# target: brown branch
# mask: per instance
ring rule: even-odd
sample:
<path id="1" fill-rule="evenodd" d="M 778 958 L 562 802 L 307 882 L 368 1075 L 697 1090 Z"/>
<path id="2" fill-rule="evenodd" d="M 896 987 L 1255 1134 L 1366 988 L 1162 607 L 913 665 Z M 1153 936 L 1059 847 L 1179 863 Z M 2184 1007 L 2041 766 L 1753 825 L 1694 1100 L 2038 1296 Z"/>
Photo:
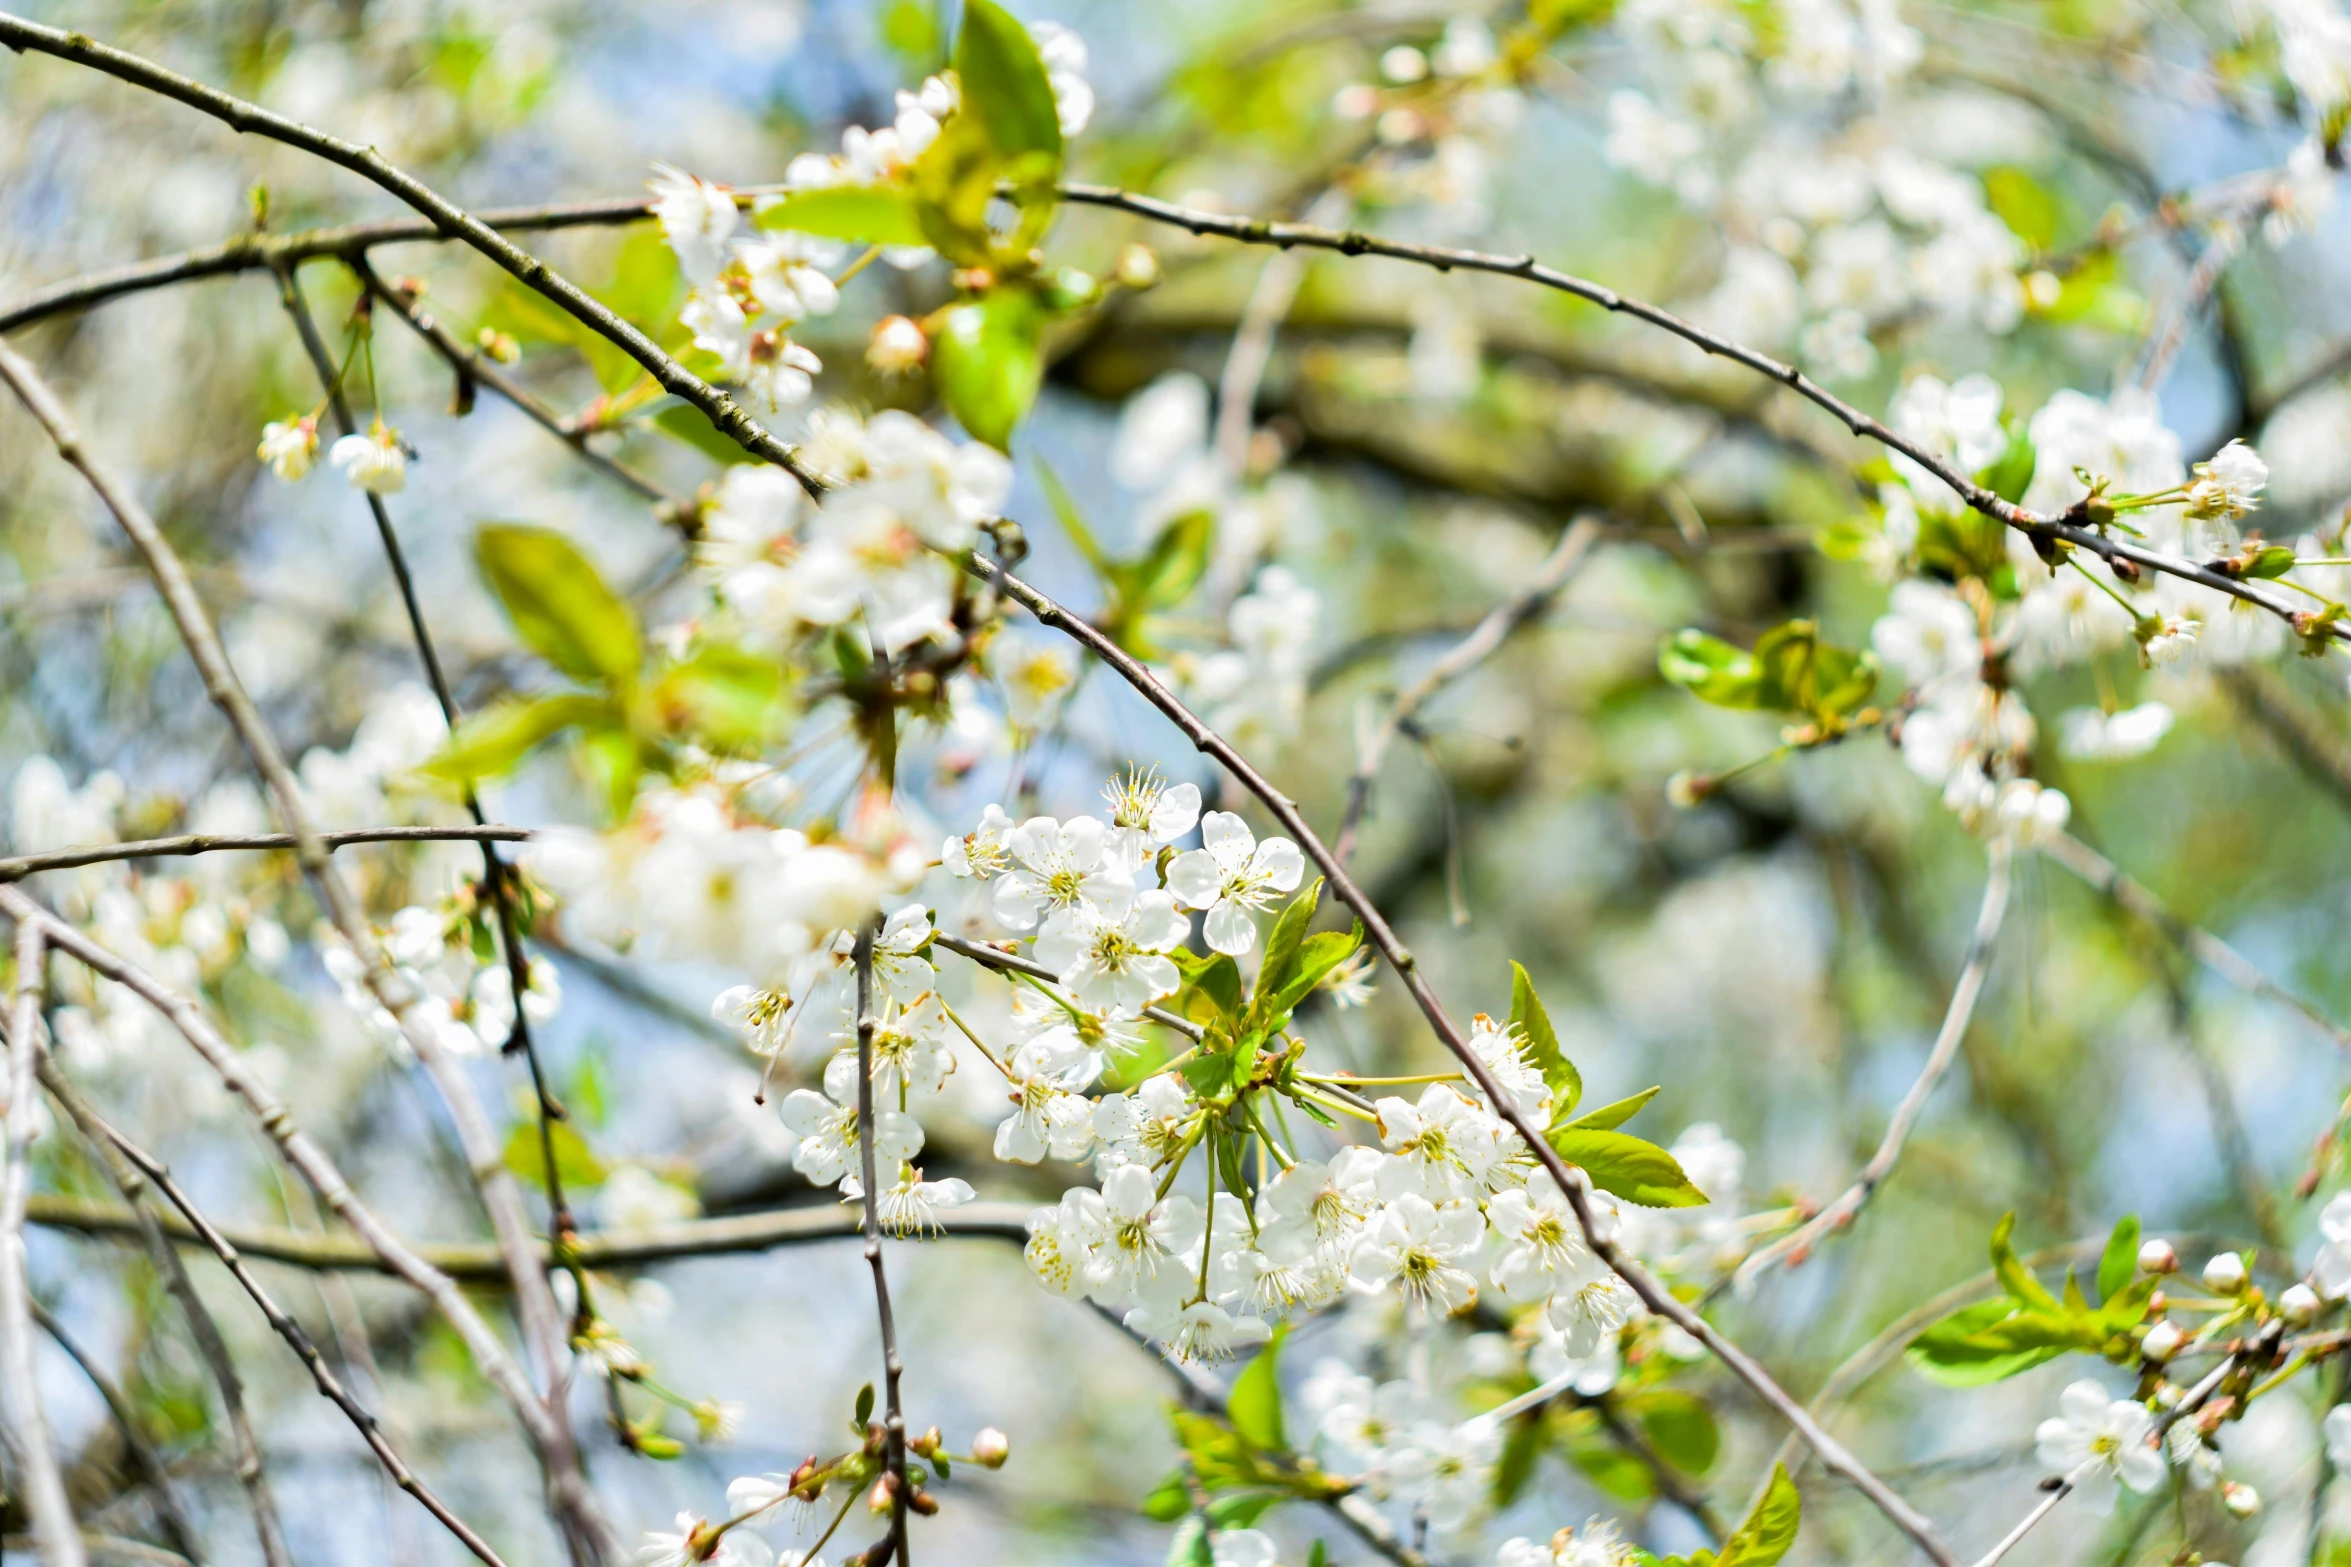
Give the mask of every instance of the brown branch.
<path id="1" fill-rule="evenodd" d="M 106 1141 L 179 1211 L 185 1223 L 216 1255 L 270 1323 L 304 1363 L 318 1389 L 346 1415 L 395 1482 L 421 1504 L 486 1567 L 505 1567 L 497 1553 L 417 1478 L 383 1434 L 375 1418 L 337 1380 L 303 1328 L 277 1304 L 246 1267 L 236 1248 L 215 1229 L 174 1180 L 167 1166 L 100 1117 L 53 1068 L 45 1071 L 43 1079 L 62 1102 L 76 1103 L 74 1118 Z"/>
<path id="2" fill-rule="evenodd" d="M 0 859 L 0 880 L 15 880 L 37 873 L 125 859 L 186 856 L 212 852 L 292 849 L 300 846 L 293 834 L 200 834 L 79 846 Z M 492 824 L 461 827 L 387 827 L 321 831 L 316 837 L 329 850 L 355 844 L 456 841 L 528 841 L 532 829 Z"/>
<path id="3" fill-rule="evenodd" d="M 242 1383 L 224 1339 L 165 1231 L 171 1221 L 153 1211 L 145 1178 L 100 1132 L 87 1104 L 46 1061 L 40 1079 L 73 1122 L 126 1206 L 108 1210 L 121 1224 L 118 1234 L 138 1236 L 159 1276 L 187 1319 L 190 1333 L 221 1398 L 224 1421 L 229 1431 L 233 1467 L 246 1496 L 265 1567 L 292 1567 L 292 1560 L 244 1399 Z M 56 1200 L 34 1193 L 28 1200 L 28 1221 L 50 1226 L 42 1210 Z M 202 1243 L 192 1228 L 183 1237 L 189 1243 Z"/>
<path id="4" fill-rule="evenodd" d="M 1416 962 L 1382 914 L 1289 799 L 1185 706 L 1153 673 L 1089 623 L 1000 567 L 973 557 L 967 567 L 1048 625 L 1076 639 L 1122 677 L 1194 744 L 1256 797 L 1324 875 L 1333 894 L 1362 920 L 1371 946 L 1388 962 L 1437 1035 L 1565 1195 L 1593 1251 L 1630 1286 L 1649 1309 L 1692 1334 L 1805 1439 L 1828 1469 L 1855 1486 L 1938 1567 L 1960 1567 L 1929 1521 L 1832 1438 L 1764 1368 L 1661 1284 L 1619 1246 L 1609 1228 L 1596 1223 L 1587 1181 L 1566 1163 L 1505 1092 L 1418 971 Z"/>
<path id="5" fill-rule="evenodd" d="M 1539 567 L 1528 586 L 1487 613 L 1473 630 L 1395 698 L 1377 730 L 1363 746 L 1355 772 L 1348 781 L 1345 812 L 1333 845 L 1334 856 L 1343 863 L 1352 857 L 1359 827 L 1368 807 L 1371 787 L 1387 751 L 1427 702 L 1447 686 L 1474 670 L 1503 645 L 1511 634 L 1541 614 L 1582 565 L 1604 528 L 1590 517 L 1575 520 Z"/>
<path id="6" fill-rule="evenodd" d="M 140 1426 L 138 1415 L 119 1386 L 78 1340 L 36 1297 L 28 1301 L 33 1319 L 65 1355 L 72 1360 L 102 1400 L 132 1462 L 155 1495 L 164 1530 L 170 1537 L 174 1551 L 194 1567 L 202 1567 L 203 1560 L 193 1525 L 188 1518 L 161 1457 Z"/>
<path id="7" fill-rule="evenodd" d="M 1735 1276 L 1738 1288 L 1747 1288 L 1774 1264 L 1785 1259 L 1790 1267 L 1799 1266 L 1827 1235 L 1850 1225 L 1893 1169 L 1920 1114 L 1957 1053 L 1983 988 L 2008 900 L 2012 854 L 2006 842 L 1995 842 L 1989 851 L 1987 881 L 1962 967 L 1928 1060 L 1894 1111 L 1877 1149 L 1849 1187 L 1795 1232 L 1757 1251 L 1741 1265 Z"/>
<path id="8" fill-rule="evenodd" d="M 65 1488 L 38 1388 L 23 1225 L 32 1181 L 31 1150 L 41 1128 L 34 1088 L 41 1047 L 41 1013 L 47 946 L 44 930 L 29 922 L 18 925 L 14 949 L 15 971 L 7 1034 L 4 1176 L 0 1176 L 0 1409 L 5 1411 L 7 1445 L 16 1465 L 16 1486 L 31 1517 L 35 1542 L 45 1567 L 85 1567 L 82 1539 Z"/>
<path id="9" fill-rule="evenodd" d="M 170 71 L 141 57 L 100 44 L 87 35 L 51 28 L 0 12 L 0 45 L 55 55 L 152 91 L 222 120 L 241 133 L 259 135 L 308 152 L 366 178 L 418 211 L 448 236 L 465 243 L 628 353 L 665 389 L 700 409 L 717 428 L 759 457 L 783 467 L 814 493 L 822 482 L 801 465 L 794 449 L 760 426 L 725 392 L 692 374 L 642 332 L 548 266 L 367 147 L 347 142 Z"/>

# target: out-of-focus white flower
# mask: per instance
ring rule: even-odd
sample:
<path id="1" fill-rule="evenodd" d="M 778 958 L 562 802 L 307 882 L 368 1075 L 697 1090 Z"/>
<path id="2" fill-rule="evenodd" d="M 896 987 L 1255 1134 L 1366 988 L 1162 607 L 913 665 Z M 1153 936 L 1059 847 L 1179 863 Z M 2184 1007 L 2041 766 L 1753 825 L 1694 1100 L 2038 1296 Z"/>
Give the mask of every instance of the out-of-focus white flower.
<path id="1" fill-rule="evenodd" d="M 278 479 L 290 482 L 302 479 L 311 468 L 320 450 L 316 416 L 298 416 L 266 424 L 257 451 L 258 458 L 269 466 Z"/>
<path id="2" fill-rule="evenodd" d="M 1188 782 L 1171 786 L 1163 784 L 1156 769 L 1133 768 L 1107 785 L 1103 792 L 1110 818 L 1108 845 L 1118 861 L 1136 873 L 1153 860 L 1159 851 L 1192 830 L 1199 820 L 1201 797 L 1198 787 Z"/>
<path id="3" fill-rule="evenodd" d="M 341 471 L 354 488 L 377 495 L 397 494 L 404 486 L 407 452 L 398 432 L 385 424 L 379 416 L 366 434 L 355 433 L 339 438 L 329 450 L 329 462 Z"/>
<path id="4" fill-rule="evenodd" d="M 1350 1262 L 1352 1275 L 1358 1282 L 1375 1288 L 1394 1281 L 1408 1301 L 1439 1316 L 1450 1316 L 1475 1304 L 1476 1279 L 1463 1265 L 1476 1251 L 1484 1235 L 1484 1219 L 1474 1203 L 1456 1202 L 1439 1207 L 1420 1195 L 1408 1194 L 1384 1206 L 1366 1228 Z"/>
<path id="5" fill-rule="evenodd" d="M 2322 1424 L 2323 1437 L 2329 1458 L 2338 1471 L 2351 1470 L 2351 1405 L 2339 1404 L 2329 1410 Z"/>
<path id="6" fill-rule="evenodd" d="M 2208 461 L 2196 464 L 2187 495 L 2187 516 L 2203 520 L 2237 521 L 2256 509 L 2269 475 L 2268 466 L 2254 449 L 2241 440 L 2232 440 Z"/>
<path id="7" fill-rule="evenodd" d="M 2200 622 L 2180 615 L 2166 614 L 2155 618 L 2153 625 L 2142 641 L 2142 649 L 2146 662 L 2152 666 L 2177 662 L 2196 644 L 2201 630 Z"/>
<path id="8" fill-rule="evenodd" d="M 1945 588 L 1916 578 L 1898 582 L 1891 593 L 1888 613 L 1873 623 L 1871 644 L 1880 657 L 1918 691 L 1930 694 L 1949 685 L 1981 682 L 1984 651 L 1976 613 L 1961 597 Z"/>
<path id="9" fill-rule="evenodd" d="M 2125 760 L 2147 754 L 2166 736 L 2176 720 L 2172 709 L 2161 702 L 2150 701 L 2109 714 L 2094 708 L 2076 708 L 2065 713 L 2060 720 L 2060 747 L 2065 757 L 2075 760 Z"/>
<path id="10" fill-rule="evenodd" d="M 664 163 L 656 162 L 649 187 L 654 199 L 654 215 L 685 276 L 698 286 L 714 281 L 727 259 L 726 244 L 741 219 L 730 191 Z"/>
<path id="11" fill-rule="evenodd" d="M 1088 51 L 1082 38 L 1073 29 L 1048 21 L 1028 23 L 1028 30 L 1035 43 L 1053 92 L 1059 128 L 1065 137 L 1076 136 L 1087 127 L 1095 106 L 1095 94 L 1083 75 L 1088 63 Z"/>

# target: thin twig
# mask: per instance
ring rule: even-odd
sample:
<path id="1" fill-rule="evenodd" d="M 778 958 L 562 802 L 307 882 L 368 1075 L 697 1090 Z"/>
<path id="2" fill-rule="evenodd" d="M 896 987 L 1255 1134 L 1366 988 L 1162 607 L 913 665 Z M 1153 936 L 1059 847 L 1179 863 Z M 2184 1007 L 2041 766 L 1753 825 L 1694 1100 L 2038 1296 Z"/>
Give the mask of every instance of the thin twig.
<path id="1" fill-rule="evenodd" d="M 2075 1488 L 2070 1478 L 2060 1481 L 1989 1551 L 1972 1567 L 1994 1567 Z"/>
<path id="2" fill-rule="evenodd" d="M 221 1332 L 166 1233 L 171 1220 L 153 1210 L 145 1177 L 102 1135 L 85 1101 L 48 1062 L 41 1064 L 41 1081 L 73 1122 L 126 1206 L 109 1212 L 121 1225 L 112 1233 L 138 1236 L 165 1286 L 187 1319 L 190 1334 L 219 1394 L 230 1441 L 233 1468 L 244 1491 L 265 1567 L 291 1567 L 292 1559 L 245 1402 L 242 1383 Z M 54 1224 L 42 1211 L 60 1199 L 35 1194 L 28 1200 L 28 1222 Z M 202 1244 L 193 1228 L 183 1228 L 186 1243 Z"/>
<path id="3" fill-rule="evenodd" d="M 523 1333 L 551 1392 L 562 1386 L 564 1354 L 560 1317 L 530 1234 L 518 1187 L 471 1081 L 416 1006 L 423 992 L 394 975 L 356 900 L 333 867 L 282 752 L 239 681 L 183 563 L 150 514 L 118 477 L 86 450 L 71 417 L 31 364 L 0 341 L 0 374 L 50 436 L 61 457 L 81 473 L 141 552 L 209 697 L 228 720 L 295 843 L 299 861 L 329 919 L 360 961 L 371 993 L 392 1013 L 448 1108 L 475 1186 L 513 1275 Z M 550 1494 L 579 1567 L 620 1560 L 626 1552 L 586 1485 L 567 1421 L 558 1420 L 518 1374 L 508 1391 L 545 1471 Z M 480 1331 L 468 1347 L 505 1358 L 494 1336 L 451 1287 L 448 1295 Z M 210 1029 L 193 1009 L 157 985 L 160 1009 L 177 1005 L 197 1024 Z M 40 912 L 6 883 L 0 889 L 25 910 Z M 53 943 L 64 946 L 63 926 L 51 920 Z M 0 42 L 5 40 L 11 20 L 0 16 Z"/>
<path id="4" fill-rule="evenodd" d="M 548 266 L 367 147 L 344 141 L 83 35 L 40 25 L 0 12 L 0 44 L 51 54 L 92 68 L 212 115 L 242 133 L 258 135 L 302 149 L 359 175 L 400 198 L 450 236 L 465 243 L 627 352 L 667 391 L 698 407 L 721 431 L 763 459 L 784 467 L 813 492 L 821 482 L 799 463 L 795 450 L 758 425 L 729 395 L 684 368 L 641 331 Z"/>
<path id="5" fill-rule="evenodd" d="M 873 923 L 860 927 L 854 950 L 858 1044 L 857 1127 L 862 1188 L 861 1215 L 863 1253 L 871 1271 L 885 1374 L 884 1410 L 887 1472 L 896 1485 L 891 1497 L 890 1539 L 893 1559 L 902 1567 L 907 1567 L 907 1517 L 910 1498 L 906 1460 L 906 1431 L 901 1400 L 902 1363 L 885 1267 L 879 1218 L 873 1087 L 873 1049 L 877 1020 L 873 1011 Z"/>
<path id="6" fill-rule="evenodd" d="M 1850 1225 L 1897 1164 L 1912 1128 L 1954 1058 L 1970 1022 L 1985 981 L 2008 900 L 2011 865 L 2011 847 L 2004 841 L 1994 841 L 1988 852 L 1987 879 L 1979 911 L 1962 966 L 1929 1058 L 1893 1113 L 1877 1149 L 1848 1188 L 1796 1231 L 1749 1256 L 1735 1273 L 1736 1288 L 1747 1289 L 1771 1266 L 1785 1259 L 1790 1267 L 1799 1266 L 1826 1235 Z"/>
<path id="7" fill-rule="evenodd" d="M 289 833 L 262 834 L 188 834 L 171 837 L 79 846 L 0 859 L 0 880 L 15 880 L 38 873 L 126 859 L 187 856 L 220 851 L 260 851 L 298 848 L 298 840 Z M 385 827 L 321 831 L 316 837 L 329 850 L 355 844 L 457 841 L 528 841 L 533 835 L 531 829 L 501 825 L 477 825 L 461 827 Z"/>
<path id="8" fill-rule="evenodd" d="M 1517 630 L 1539 615 L 1582 565 L 1604 528 L 1597 519 L 1586 517 L 1573 522 L 1537 570 L 1528 586 L 1487 613 L 1470 633 L 1446 652 L 1411 685 L 1399 692 L 1380 724 L 1361 749 L 1356 770 L 1348 781 L 1345 811 L 1333 844 L 1333 854 L 1343 863 L 1351 858 L 1372 786 L 1388 748 L 1430 698 L 1483 663 Z"/>
<path id="9" fill-rule="evenodd" d="M 943 932 L 934 934 L 934 943 L 969 960 L 1000 972 L 1019 973 L 1048 984 L 1059 985 L 1060 977 L 1050 969 L 1022 955 L 1004 952 L 994 947 L 965 941 Z M 1145 1007 L 1142 1015 L 1152 1021 L 1174 1030 L 1197 1042 L 1205 1036 L 1204 1026 L 1160 1007 Z"/>
<path id="10" fill-rule="evenodd" d="M 5 1176 L 0 1176 L 0 1409 L 5 1411 L 7 1444 L 16 1466 L 15 1484 L 31 1516 L 34 1536 L 45 1567 L 83 1567 L 86 1560 L 79 1529 L 66 1493 L 38 1387 L 23 1229 L 31 1182 L 31 1152 L 40 1123 L 34 1088 L 39 1055 L 47 941 L 43 929 L 26 922 L 18 927 L 14 946 L 15 976 L 7 1037 Z"/>
<path id="11" fill-rule="evenodd" d="M 1806 1440 L 1829 1470 L 1854 1485 L 1938 1567 L 1960 1567 L 1929 1521 L 1828 1434 L 1764 1368 L 1661 1284 L 1617 1244 L 1611 1227 L 1596 1222 L 1587 1184 L 1518 1109 L 1439 1001 L 1383 914 L 1316 834 L 1297 807 L 1175 696 L 1156 675 L 1089 623 L 999 566 L 973 558 L 968 568 L 1035 615 L 1039 621 L 1076 639 L 1128 682 L 1203 753 L 1216 761 L 1260 801 L 1326 878 L 1332 893 L 1361 919 L 1371 944 L 1391 966 L 1439 1038 L 1563 1192 L 1592 1250 L 1630 1286 L 1648 1308 L 1697 1338 Z"/>
<path id="12" fill-rule="evenodd" d="M 599 1271 L 627 1269 L 684 1259 L 759 1253 L 782 1247 L 853 1238 L 862 1234 L 859 1212 L 844 1206 L 826 1205 L 693 1220 L 639 1229 L 577 1232 L 568 1252 L 581 1266 Z M 382 1256 L 358 1238 L 279 1228 L 218 1223 L 213 1227 L 246 1256 L 301 1268 L 386 1274 L 395 1272 Z M 28 1223 L 103 1238 L 128 1238 L 142 1233 L 137 1212 L 115 1204 L 61 1195 L 36 1194 L 29 1200 Z M 1015 1203 L 977 1202 L 938 1215 L 938 1226 L 947 1237 L 996 1239 L 1024 1245 L 1030 1207 Z M 489 1244 L 418 1244 L 411 1248 L 433 1267 L 464 1284 L 496 1288 L 510 1282 L 497 1248 Z M 165 1238 L 187 1246 L 205 1243 L 195 1231 L 166 1217 L 159 1221 Z"/>
<path id="13" fill-rule="evenodd" d="M 119 1386 L 68 1329 L 35 1297 L 28 1300 L 33 1320 L 76 1365 L 104 1403 L 132 1461 L 155 1495 L 162 1525 L 178 1555 L 198 1567 L 203 1561 L 196 1535 L 162 1459 L 140 1425 L 138 1415 Z"/>
<path id="14" fill-rule="evenodd" d="M 505 1567 L 500 1557 L 473 1529 L 457 1516 L 414 1474 L 383 1434 L 375 1418 L 338 1381 L 303 1328 L 281 1308 L 254 1277 L 233 1245 L 219 1233 L 175 1181 L 166 1166 L 83 1103 L 76 1116 L 103 1137 L 159 1191 L 226 1267 L 268 1321 L 304 1363 L 320 1393 L 344 1413 L 397 1484 L 421 1504 L 486 1567 Z M 62 1075 L 51 1071 L 46 1079 L 54 1093 L 63 1082 Z"/>

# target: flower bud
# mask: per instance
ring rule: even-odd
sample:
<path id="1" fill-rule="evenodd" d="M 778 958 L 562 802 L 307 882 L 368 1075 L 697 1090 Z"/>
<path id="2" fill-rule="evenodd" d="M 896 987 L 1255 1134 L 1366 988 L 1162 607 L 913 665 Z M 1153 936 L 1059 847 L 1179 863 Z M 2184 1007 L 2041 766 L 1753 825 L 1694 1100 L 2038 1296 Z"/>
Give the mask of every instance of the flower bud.
<path id="1" fill-rule="evenodd" d="M 903 315 L 890 315 L 877 323 L 866 352 L 868 364 L 879 373 L 895 376 L 908 374 L 922 365 L 928 356 L 929 340 L 920 324 Z"/>
<path id="2" fill-rule="evenodd" d="M 934 1516 L 939 1510 L 939 1503 L 936 1498 L 926 1491 L 917 1489 L 913 1492 L 909 1499 L 909 1506 L 912 1511 L 922 1516 Z"/>
<path id="3" fill-rule="evenodd" d="M 2137 1265 L 2140 1272 L 2157 1275 L 2169 1274 L 2178 1270 L 2180 1264 L 2176 1250 L 2168 1240 L 2160 1238 L 2146 1240 L 2139 1249 Z"/>
<path id="4" fill-rule="evenodd" d="M 2297 1283 L 2280 1294 L 2277 1303 L 2280 1313 L 2290 1325 L 2300 1327 L 2308 1325 L 2318 1314 L 2322 1304 L 2317 1293 L 2306 1284 Z"/>
<path id="5" fill-rule="evenodd" d="M 937 1452 L 942 1442 L 942 1435 L 938 1426 L 934 1425 L 924 1431 L 907 1439 L 907 1448 L 919 1457 L 929 1458 Z"/>
<path id="6" fill-rule="evenodd" d="M 878 1478 L 868 1494 L 867 1503 L 870 1512 L 876 1516 L 892 1512 L 898 1488 L 897 1476 L 893 1473 L 887 1471 Z"/>
<path id="7" fill-rule="evenodd" d="M 1130 290 L 1144 290 L 1155 286 L 1161 279 L 1160 263 L 1154 251 L 1148 246 L 1139 242 L 1131 242 L 1122 248 L 1116 259 L 1113 275 L 1117 283 Z"/>
<path id="8" fill-rule="evenodd" d="M 2158 1322 L 2148 1329 L 2140 1346 L 2142 1355 L 2148 1360 L 2158 1363 L 2166 1362 L 2179 1353 L 2187 1338 L 2179 1327 L 2167 1320 Z"/>
<path id="9" fill-rule="evenodd" d="M 1009 1457 L 1009 1440 L 1003 1432 L 993 1427 L 986 1427 L 977 1432 L 972 1440 L 970 1454 L 972 1461 L 988 1469 L 999 1469 Z"/>
<path id="10" fill-rule="evenodd" d="M 2211 1258 L 2202 1270 L 2201 1279 L 2206 1288 L 2223 1295 L 2236 1295 L 2242 1291 L 2247 1281 L 2247 1270 L 2241 1257 L 2234 1253 L 2222 1253 Z"/>
<path id="11" fill-rule="evenodd" d="M 1674 773 L 1666 782 L 1666 795 L 1669 803 L 1679 809 L 1693 809 L 1705 800 L 1714 787 L 1714 780 L 1709 776 L 1685 769 Z"/>
<path id="12" fill-rule="evenodd" d="M 2221 1491 L 2222 1505 L 2231 1516 L 2241 1520 L 2249 1519 L 2259 1514 L 2262 1504 L 2256 1488 L 2241 1482 L 2230 1481 L 2223 1484 Z"/>

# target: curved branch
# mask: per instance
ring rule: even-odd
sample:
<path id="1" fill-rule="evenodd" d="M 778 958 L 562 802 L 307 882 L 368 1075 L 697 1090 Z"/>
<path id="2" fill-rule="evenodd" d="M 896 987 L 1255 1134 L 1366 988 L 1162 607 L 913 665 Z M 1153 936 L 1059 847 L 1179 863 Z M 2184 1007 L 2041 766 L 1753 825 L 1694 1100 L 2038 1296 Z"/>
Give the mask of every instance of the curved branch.
<path id="1" fill-rule="evenodd" d="M 1856 1487 L 1938 1567 L 1960 1567 L 1930 1521 L 1832 1438 L 1762 1366 L 1661 1284 L 1617 1244 L 1612 1226 L 1596 1220 L 1588 1183 L 1517 1108 L 1420 974 L 1415 960 L 1383 915 L 1290 800 L 1185 705 L 1148 669 L 1095 627 L 999 566 L 973 557 L 967 567 L 1047 625 L 1074 638 L 1122 677 L 1204 754 L 1216 761 L 1258 799 L 1324 875 L 1333 894 L 1363 922 L 1369 943 L 1389 964 L 1440 1039 L 1565 1195 L 1592 1250 L 1629 1285 L 1648 1308 L 1695 1336 L 1802 1437 L 1830 1471 Z"/>
<path id="2" fill-rule="evenodd" d="M 761 458 L 785 468 L 814 493 L 822 482 L 800 464 L 794 449 L 757 424 L 729 395 L 684 368 L 641 331 L 534 256 L 368 148 L 347 142 L 80 34 L 43 26 L 0 12 L 0 43 L 20 51 L 28 49 L 73 61 L 187 105 L 227 123 L 240 133 L 259 135 L 301 149 L 368 179 L 424 215 L 441 232 L 470 246 L 626 352 L 666 390 L 701 409 L 721 431 Z"/>
<path id="3" fill-rule="evenodd" d="M 1927 1062 L 1893 1113 L 1878 1148 L 1848 1188 L 1799 1229 L 1751 1255 L 1734 1274 L 1737 1288 L 1746 1289 L 1775 1263 L 1785 1259 L 1790 1267 L 1799 1266 L 1826 1235 L 1850 1225 L 1893 1169 L 1926 1102 L 1955 1057 L 1981 993 L 2005 911 L 2009 892 L 2011 851 L 2005 842 L 1995 842 L 1989 853 L 1987 883 L 1963 964 Z"/>

